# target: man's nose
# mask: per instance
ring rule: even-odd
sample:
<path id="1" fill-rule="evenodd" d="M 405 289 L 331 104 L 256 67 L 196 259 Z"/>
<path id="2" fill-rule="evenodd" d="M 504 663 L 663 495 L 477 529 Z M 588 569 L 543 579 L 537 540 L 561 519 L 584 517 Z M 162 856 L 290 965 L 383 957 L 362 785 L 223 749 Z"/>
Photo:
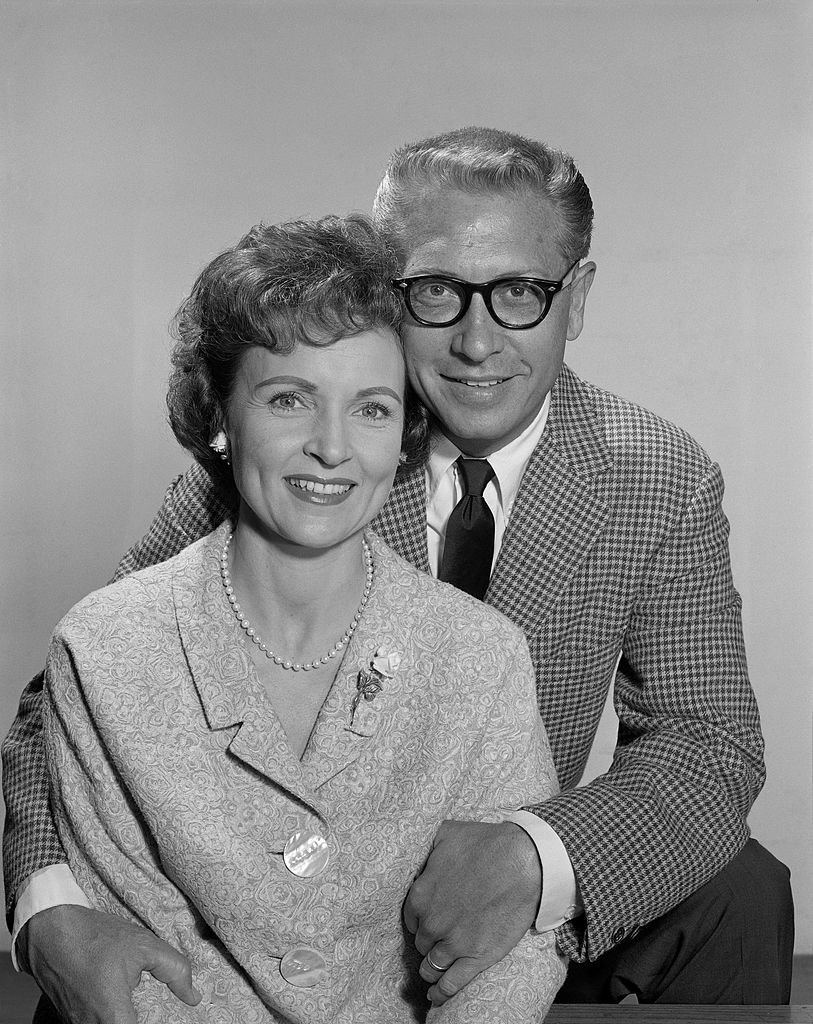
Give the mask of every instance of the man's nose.
<path id="1" fill-rule="evenodd" d="M 475 293 L 464 317 L 455 327 L 455 335 L 452 347 L 455 352 L 474 362 L 481 363 L 495 353 L 501 351 L 504 346 L 502 330 L 489 313 L 482 295 Z"/>
<path id="2" fill-rule="evenodd" d="M 350 457 L 350 450 L 347 426 L 342 414 L 324 411 L 311 420 L 312 426 L 303 446 L 305 453 L 327 467 L 335 467 L 347 461 Z"/>

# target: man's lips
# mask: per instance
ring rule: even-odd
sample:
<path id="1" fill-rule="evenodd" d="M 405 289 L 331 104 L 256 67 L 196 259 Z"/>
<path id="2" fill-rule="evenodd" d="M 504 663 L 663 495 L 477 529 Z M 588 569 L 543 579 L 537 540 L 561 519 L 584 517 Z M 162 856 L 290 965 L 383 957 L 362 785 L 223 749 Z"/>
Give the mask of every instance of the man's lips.
<path id="1" fill-rule="evenodd" d="M 496 386 L 502 384 L 511 379 L 510 376 L 499 377 L 481 378 L 460 377 L 449 375 L 443 375 L 445 379 L 452 383 L 461 384 L 471 388 L 487 388 Z"/>

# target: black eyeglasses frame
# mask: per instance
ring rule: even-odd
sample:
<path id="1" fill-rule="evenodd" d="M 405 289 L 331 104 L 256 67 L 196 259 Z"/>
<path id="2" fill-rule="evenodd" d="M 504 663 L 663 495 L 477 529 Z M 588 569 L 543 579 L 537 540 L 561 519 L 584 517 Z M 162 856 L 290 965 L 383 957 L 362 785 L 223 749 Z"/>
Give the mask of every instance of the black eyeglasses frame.
<path id="1" fill-rule="evenodd" d="M 442 328 L 453 326 L 465 317 L 475 293 L 480 294 L 491 317 L 501 327 L 512 330 L 526 330 L 539 325 L 545 318 L 550 310 L 553 297 L 573 282 L 567 280 L 578 267 L 580 260 L 578 258 L 558 282 L 525 275 L 508 275 L 487 282 L 477 283 L 470 282 L 451 276 L 436 274 L 421 275 L 391 280 L 392 287 L 399 291 L 412 318 L 420 325 L 429 327 Z M 540 288 L 545 297 L 545 305 L 539 317 L 530 323 L 521 325 L 511 324 L 501 319 L 494 310 L 491 299 L 494 288 L 508 282 L 532 284 Z M 409 296 L 411 282 L 432 280 L 450 284 L 462 293 L 462 302 L 460 310 L 452 319 L 440 323 L 423 319 L 414 313 Z"/>

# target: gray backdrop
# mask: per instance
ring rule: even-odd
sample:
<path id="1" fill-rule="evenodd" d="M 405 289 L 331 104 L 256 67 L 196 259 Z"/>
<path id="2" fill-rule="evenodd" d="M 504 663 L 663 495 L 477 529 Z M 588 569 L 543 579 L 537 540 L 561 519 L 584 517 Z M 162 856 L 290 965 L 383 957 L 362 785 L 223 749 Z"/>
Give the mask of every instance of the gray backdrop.
<path id="1" fill-rule="evenodd" d="M 793 869 L 799 915 L 797 952 L 811 952 L 811 614 L 813 582 L 811 379 L 811 3 L 786 0 L 699 2 L 356 0 L 16 2 L 0 0 L 0 178 L 2 553 L 0 730 L 6 733 L 23 683 L 40 667 L 51 628 L 73 602 L 106 580 L 124 549 L 142 534 L 172 477 L 188 464 L 163 422 L 168 320 L 202 264 L 257 221 L 367 209 L 388 153 L 398 143 L 466 123 L 501 126 L 539 137 L 572 151 L 591 187 L 597 211 L 593 256 L 599 266 L 583 333 L 567 356 L 579 373 L 679 422 L 695 434 L 725 469 L 735 577 L 743 595 L 751 667 L 764 718 L 770 779 L 752 814 L 754 832 Z M 589 770 L 600 771 L 609 761 L 613 729 L 605 724 Z"/>

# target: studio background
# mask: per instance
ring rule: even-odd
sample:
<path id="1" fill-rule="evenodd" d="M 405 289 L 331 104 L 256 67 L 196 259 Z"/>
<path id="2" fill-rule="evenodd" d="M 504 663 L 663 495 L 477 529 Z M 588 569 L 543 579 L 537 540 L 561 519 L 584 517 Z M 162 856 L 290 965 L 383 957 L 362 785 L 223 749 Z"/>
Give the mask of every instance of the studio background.
<path id="1" fill-rule="evenodd" d="M 389 153 L 397 144 L 464 124 L 499 126 L 547 140 L 573 153 L 594 195 L 596 222 L 592 257 L 599 266 L 582 337 L 568 349 L 568 361 L 580 374 L 675 421 L 693 433 L 724 468 L 735 580 L 742 594 L 750 666 L 767 740 L 768 782 L 750 817 L 754 834 L 792 869 L 797 909 L 797 953 L 813 952 L 811 785 L 813 554 L 813 424 L 811 414 L 811 55 L 813 4 L 788 0 L 605 2 L 383 0 L 47 2 L 0 0 L 0 266 L 2 525 L 0 732 L 8 732 L 23 684 L 41 667 L 50 631 L 70 605 L 109 578 L 122 552 L 144 532 L 170 480 L 189 464 L 165 423 L 163 402 L 169 350 L 167 323 L 202 265 L 256 222 L 367 209 Z M 614 729 L 606 721 L 591 761 L 591 775 L 609 764 Z"/>

